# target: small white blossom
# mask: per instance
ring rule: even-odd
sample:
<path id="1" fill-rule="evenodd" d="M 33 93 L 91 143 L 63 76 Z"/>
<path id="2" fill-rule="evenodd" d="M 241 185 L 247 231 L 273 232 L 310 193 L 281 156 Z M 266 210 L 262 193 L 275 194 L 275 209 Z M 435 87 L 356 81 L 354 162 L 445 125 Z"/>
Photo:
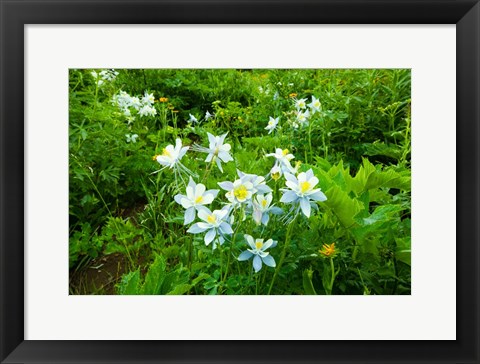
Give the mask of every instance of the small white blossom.
<path id="1" fill-rule="evenodd" d="M 269 130 L 268 134 L 272 133 L 275 129 L 277 126 L 279 121 L 279 117 L 275 118 L 271 117 L 269 117 L 269 121 L 266 127 L 265 126 L 265 130 Z"/>
<path id="2" fill-rule="evenodd" d="M 241 253 L 238 258 L 239 261 L 243 261 L 248 260 L 253 257 L 253 267 L 256 272 L 260 271 L 262 267 L 262 262 L 266 265 L 271 267 L 275 267 L 276 265 L 274 258 L 265 250 L 275 247 L 277 244 L 277 242 L 269 238 L 265 243 L 263 239 L 255 239 L 251 236 L 246 234 L 244 236 L 250 248 Z"/>
<path id="3" fill-rule="evenodd" d="M 144 94 L 144 95 L 141 100 L 143 105 L 145 105 L 152 106 L 154 103 L 154 97 L 153 93 L 151 94 L 149 94 L 146 90 Z"/>
<path id="4" fill-rule="evenodd" d="M 221 246 L 224 242 L 224 236 L 233 234 L 233 231 L 230 225 L 227 221 L 228 219 L 229 209 L 225 208 L 224 209 L 211 211 L 205 207 L 201 207 L 198 211 L 198 217 L 204 221 L 193 224 L 187 231 L 189 233 L 196 234 L 206 232 L 204 239 L 204 241 L 207 246 L 213 241 L 213 249 L 217 248 L 215 239 L 216 237 Z"/>
<path id="5" fill-rule="evenodd" d="M 312 95 L 312 102 L 307 106 L 309 106 L 312 113 L 312 115 L 316 113 L 317 112 L 321 111 L 321 103 L 319 99 L 315 98 L 316 97 Z"/>
<path id="6" fill-rule="evenodd" d="M 289 189 L 280 189 L 283 193 L 280 202 L 296 204 L 298 202 L 301 210 L 306 217 L 310 217 L 311 209 L 311 201 L 317 201 L 321 202 L 327 200 L 327 198 L 320 188 L 314 188 L 319 182 L 318 178 L 314 176 L 313 172 L 311 169 L 306 172 L 299 173 L 297 177 L 289 173 L 285 173 L 286 184 Z"/>
<path id="7" fill-rule="evenodd" d="M 129 135 L 131 134 L 125 134 L 126 139 L 127 143 L 136 143 L 136 138 L 137 140 L 138 136 L 137 134 Z"/>
<path id="8" fill-rule="evenodd" d="M 295 100 L 295 106 L 298 110 L 303 109 L 307 108 L 306 107 L 306 103 L 307 99 L 303 98 L 301 99 L 299 99 Z"/>
<path id="9" fill-rule="evenodd" d="M 263 195 L 260 194 L 255 196 L 253 203 L 253 213 L 252 215 L 253 219 L 257 225 L 263 224 L 263 225 L 267 226 L 269 219 L 269 214 L 272 213 L 277 215 L 282 214 L 283 210 L 270 204 L 273 200 L 273 196 L 270 192 L 269 194 Z"/>
<path id="10" fill-rule="evenodd" d="M 291 160 L 295 158 L 289 151 L 290 150 L 286 149 L 283 150 L 279 148 L 276 148 L 275 153 L 266 154 L 267 157 L 273 157 L 277 160 L 275 164 L 279 167 L 280 167 L 283 173 L 287 173 L 287 172 L 291 173 L 293 172 L 293 168 L 290 163 Z"/>
<path id="11" fill-rule="evenodd" d="M 145 105 L 141 107 L 138 113 L 141 116 L 155 116 L 157 113 L 156 109 L 153 107 L 149 105 Z"/>
<path id="12" fill-rule="evenodd" d="M 194 150 L 200 152 L 209 153 L 205 160 L 207 163 L 215 161 L 217 165 L 221 172 L 224 172 L 221 164 L 222 162 L 226 163 L 234 160 L 233 159 L 229 152 L 231 148 L 230 144 L 224 142 L 225 138 L 228 133 L 224 134 L 220 136 L 215 136 L 207 132 L 207 134 L 209 141 L 209 148 L 207 148 L 197 145 L 194 146 Z"/>
<path id="13" fill-rule="evenodd" d="M 208 190 L 207 192 L 205 185 L 200 183 L 196 184 L 190 176 L 188 185 L 186 189 L 186 195 L 178 194 L 174 196 L 174 200 L 179 204 L 185 209 L 184 220 L 184 225 L 191 223 L 195 218 L 196 214 L 196 210 L 199 210 L 202 206 L 210 204 L 218 194 L 219 190 Z"/>

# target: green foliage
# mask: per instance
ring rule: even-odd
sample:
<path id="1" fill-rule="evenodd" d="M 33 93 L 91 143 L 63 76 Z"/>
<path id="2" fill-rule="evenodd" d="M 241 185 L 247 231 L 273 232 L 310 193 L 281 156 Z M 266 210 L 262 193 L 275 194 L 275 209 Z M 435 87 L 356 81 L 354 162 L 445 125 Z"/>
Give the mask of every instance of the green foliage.
<path id="1" fill-rule="evenodd" d="M 117 253 L 127 262 L 126 271 L 117 281 L 116 293 L 125 295 L 194 294 L 410 294 L 411 264 L 411 183 L 410 160 L 411 143 L 410 90 L 410 71 L 405 69 L 282 70 L 186 69 L 152 69 L 120 70 L 113 80 L 92 77 L 91 70 L 69 70 L 69 213 L 70 221 L 69 264 L 71 269 L 80 272 L 88 267 L 90 260 Z M 185 209 L 173 199 L 176 194 L 185 194 L 186 176 L 183 181 L 170 167 L 158 172 L 163 167 L 154 159 L 178 138 L 189 149 L 182 162 L 207 189 L 219 189 L 218 182 L 238 179 L 237 170 L 266 177 L 267 184 L 271 187 L 275 206 L 284 209 L 281 215 L 271 215 L 268 225 L 258 225 L 253 221 L 251 207 L 233 210 L 233 232 L 216 251 L 204 243 L 204 234 L 189 234 L 184 223 Z M 286 179 L 273 180 L 269 173 L 276 159 L 265 156 L 278 148 L 293 154 L 292 166 L 303 172 L 312 170 L 327 201 L 314 203 L 309 219 L 302 215 L 292 222 L 288 220 L 289 205 L 280 202 Z M 258 274 L 252 270 L 252 260 L 238 262 L 237 257 L 247 248 L 244 236 L 248 233 L 255 237 L 272 238 L 279 244 L 268 251 L 277 263 L 275 268 L 264 265 Z M 195 149 L 197 145 L 209 147 L 208 133 L 219 135 L 226 133 L 234 161 L 222 164 L 223 173 L 213 164 L 205 162 L 206 155 Z M 299 124 L 295 102 L 303 98 L 309 103 L 313 96 L 321 99 L 321 109 L 311 113 L 307 126 Z M 135 106 L 122 107 L 118 100 L 123 92 L 140 99 L 153 94 L 150 113 L 144 114 Z M 225 191 L 221 190 L 211 208 L 220 210 L 226 202 Z M 270 117 L 280 119 L 277 128 L 270 133 L 265 129 Z M 324 250 L 333 243 L 333 255 Z M 190 114 L 198 120 L 192 123 Z"/>

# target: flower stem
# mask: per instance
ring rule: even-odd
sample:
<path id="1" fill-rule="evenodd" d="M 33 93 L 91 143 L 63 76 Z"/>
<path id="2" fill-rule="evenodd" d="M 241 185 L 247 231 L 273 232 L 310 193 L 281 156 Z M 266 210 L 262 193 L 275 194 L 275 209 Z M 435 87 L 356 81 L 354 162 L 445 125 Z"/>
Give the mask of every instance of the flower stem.
<path id="1" fill-rule="evenodd" d="M 293 229 L 294 224 L 295 226 L 296 217 L 296 215 L 290 224 L 287 231 L 286 236 L 284 248 L 281 255 L 278 265 L 276 267 L 267 295 L 270 295 L 272 289 L 277 276 L 285 258 L 287 249 L 291 240 L 291 236 Z"/>

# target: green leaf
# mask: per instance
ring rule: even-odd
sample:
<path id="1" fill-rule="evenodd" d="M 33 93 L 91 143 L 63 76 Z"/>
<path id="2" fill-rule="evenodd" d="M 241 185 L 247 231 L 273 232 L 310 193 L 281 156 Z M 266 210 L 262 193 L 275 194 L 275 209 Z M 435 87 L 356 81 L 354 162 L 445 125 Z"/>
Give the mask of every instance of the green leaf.
<path id="1" fill-rule="evenodd" d="M 119 293 L 123 295 L 135 295 L 139 294 L 140 273 L 139 269 L 135 270 L 137 271 L 131 272 L 123 276 L 118 288 Z"/>
<path id="2" fill-rule="evenodd" d="M 165 278 L 165 274 L 166 264 L 165 260 L 161 255 L 157 255 L 154 262 L 150 266 L 145 278 L 145 281 L 143 287 L 143 295 L 155 295 L 160 293 L 160 289 Z"/>
<path id="3" fill-rule="evenodd" d="M 179 284 L 181 285 L 177 285 L 174 289 L 167 293 L 167 295 L 182 295 L 188 292 L 192 287 L 192 285 L 188 284 Z"/>
<path id="4" fill-rule="evenodd" d="M 303 286 L 304 290 L 307 295 L 317 295 L 312 282 L 313 272 L 313 270 L 309 269 L 307 269 L 303 271 Z"/>
<path id="5" fill-rule="evenodd" d="M 364 205 L 361 201 L 352 198 L 338 186 L 334 185 L 324 193 L 327 196 L 327 200 L 323 203 L 330 208 L 331 208 L 343 226 L 348 228 L 356 224 L 354 218 L 358 213 L 364 209 Z"/>

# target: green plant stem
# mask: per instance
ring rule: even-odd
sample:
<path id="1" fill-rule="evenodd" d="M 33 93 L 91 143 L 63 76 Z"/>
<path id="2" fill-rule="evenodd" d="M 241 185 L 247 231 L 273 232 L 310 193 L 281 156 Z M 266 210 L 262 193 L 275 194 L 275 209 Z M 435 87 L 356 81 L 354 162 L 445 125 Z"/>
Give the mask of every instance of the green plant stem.
<path id="1" fill-rule="evenodd" d="M 285 258 L 288 246 L 289 246 L 291 240 L 291 236 L 297 217 L 295 217 L 292 221 L 288 227 L 283 251 L 282 252 L 278 265 L 276 267 L 267 295 L 270 295 L 272 289 L 277 276 Z"/>
<path id="2" fill-rule="evenodd" d="M 215 160 L 216 156 L 214 156 L 211 161 L 208 165 L 204 175 L 202 178 L 201 183 L 204 183 L 205 180 L 208 176 L 213 168 L 213 164 Z"/>
<path id="3" fill-rule="evenodd" d="M 329 286 L 329 290 L 328 294 L 331 295 L 333 290 L 333 286 L 335 277 L 335 269 L 334 265 L 333 258 L 330 258 L 331 276 L 330 284 Z"/>
<path id="4" fill-rule="evenodd" d="M 312 144 L 311 140 L 311 136 L 312 120 L 309 121 L 308 132 L 308 137 L 309 147 L 310 159 L 313 159 Z M 308 163 L 307 158 L 305 162 Z"/>

